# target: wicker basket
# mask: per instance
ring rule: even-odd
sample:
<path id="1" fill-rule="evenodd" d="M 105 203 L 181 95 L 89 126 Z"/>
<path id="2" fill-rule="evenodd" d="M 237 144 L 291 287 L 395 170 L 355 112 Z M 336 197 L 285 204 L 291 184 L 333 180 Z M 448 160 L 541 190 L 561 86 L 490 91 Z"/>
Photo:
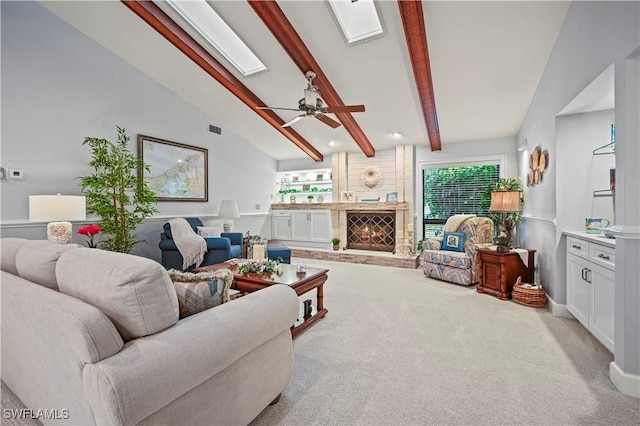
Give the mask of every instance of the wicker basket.
<path id="1" fill-rule="evenodd" d="M 513 301 L 522 305 L 537 308 L 544 308 L 547 304 L 547 298 L 545 290 L 543 286 L 539 286 L 539 288 L 525 288 L 521 281 L 521 277 L 519 277 L 513 287 L 512 296 Z"/>

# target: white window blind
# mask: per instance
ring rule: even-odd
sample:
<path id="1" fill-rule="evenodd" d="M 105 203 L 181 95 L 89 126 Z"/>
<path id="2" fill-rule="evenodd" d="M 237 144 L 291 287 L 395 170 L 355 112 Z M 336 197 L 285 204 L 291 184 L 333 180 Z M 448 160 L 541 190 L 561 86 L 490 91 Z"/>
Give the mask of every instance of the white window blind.
<path id="1" fill-rule="evenodd" d="M 486 193 L 491 183 L 497 181 L 500 177 L 500 166 L 497 162 L 493 164 L 484 164 L 457 166 L 453 165 L 445 167 L 437 166 L 424 168 L 422 172 L 423 192 L 423 230 L 424 238 L 431 236 L 438 235 L 443 225 L 449 217 L 455 214 L 475 214 L 479 216 L 487 216 L 490 200 Z"/>

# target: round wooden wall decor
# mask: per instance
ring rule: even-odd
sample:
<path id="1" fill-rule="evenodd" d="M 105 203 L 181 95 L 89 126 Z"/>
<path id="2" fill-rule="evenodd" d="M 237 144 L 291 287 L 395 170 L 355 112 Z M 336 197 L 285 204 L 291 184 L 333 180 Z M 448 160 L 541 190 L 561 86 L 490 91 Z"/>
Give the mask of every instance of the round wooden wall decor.
<path id="1" fill-rule="evenodd" d="M 539 170 L 539 164 L 541 152 L 540 146 L 536 147 L 532 155 L 532 164 L 531 168 L 534 170 Z"/>
<path id="2" fill-rule="evenodd" d="M 542 182 L 544 173 L 547 169 L 549 164 L 549 154 L 547 150 L 542 151 L 540 147 L 536 146 L 533 153 L 529 156 L 529 165 L 530 171 L 527 175 L 527 186 L 534 186 Z"/>

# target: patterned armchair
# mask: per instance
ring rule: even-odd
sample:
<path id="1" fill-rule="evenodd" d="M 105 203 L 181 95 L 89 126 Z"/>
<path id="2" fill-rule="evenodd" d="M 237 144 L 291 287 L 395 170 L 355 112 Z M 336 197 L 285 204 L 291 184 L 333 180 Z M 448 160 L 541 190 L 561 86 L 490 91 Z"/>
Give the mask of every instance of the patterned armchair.
<path id="1" fill-rule="evenodd" d="M 457 228 L 457 232 L 464 234 L 464 243 L 460 247 L 461 251 L 453 251 L 447 250 L 447 243 L 442 236 L 425 240 L 423 253 L 419 257 L 425 276 L 464 285 L 472 285 L 479 281 L 479 276 L 476 259 L 476 249 L 491 246 L 494 233 L 494 225 L 491 218 L 472 216 L 463 221 Z M 456 219 L 460 220 L 460 216 L 456 215 L 449 218 L 444 227 L 445 232 L 451 229 L 451 225 Z M 447 232 L 444 236 L 450 236 Z"/>

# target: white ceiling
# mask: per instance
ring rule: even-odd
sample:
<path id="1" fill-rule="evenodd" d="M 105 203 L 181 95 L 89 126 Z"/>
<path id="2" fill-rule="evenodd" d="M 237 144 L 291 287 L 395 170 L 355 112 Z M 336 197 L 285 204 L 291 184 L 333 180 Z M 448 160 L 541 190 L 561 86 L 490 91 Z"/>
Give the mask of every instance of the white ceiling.
<path id="1" fill-rule="evenodd" d="M 449 143 L 513 136 L 518 132 L 567 12 L 570 2 L 543 1 L 485 2 L 436 1 L 423 3 L 438 119 L 443 152 Z M 321 1 L 278 1 L 279 5 L 345 104 L 365 104 L 366 112 L 352 114 L 376 150 L 390 149 L 398 144 L 429 145 L 396 1 L 378 1 L 377 5 L 386 31 L 385 36 L 352 46 L 347 45 L 327 4 Z M 186 57 L 120 2 L 60 2 L 42 1 L 42 5 L 206 113 L 226 131 L 231 130 L 277 159 L 304 158 L 303 152 Z M 268 106 L 296 108 L 306 86 L 306 79 L 246 1 L 212 1 L 212 5 L 266 65 L 269 71 L 243 78 L 217 51 L 208 50 Z M 342 126 L 335 130 L 312 118 L 304 118 L 292 127 L 324 155 L 340 151 L 359 152 L 359 148 Z M 293 111 L 278 111 L 285 122 L 298 114 Z M 391 138 L 391 132 L 402 132 L 403 138 L 398 140 Z M 327 144 L 332 140 L 339 142 L 333 148 Z"/>

